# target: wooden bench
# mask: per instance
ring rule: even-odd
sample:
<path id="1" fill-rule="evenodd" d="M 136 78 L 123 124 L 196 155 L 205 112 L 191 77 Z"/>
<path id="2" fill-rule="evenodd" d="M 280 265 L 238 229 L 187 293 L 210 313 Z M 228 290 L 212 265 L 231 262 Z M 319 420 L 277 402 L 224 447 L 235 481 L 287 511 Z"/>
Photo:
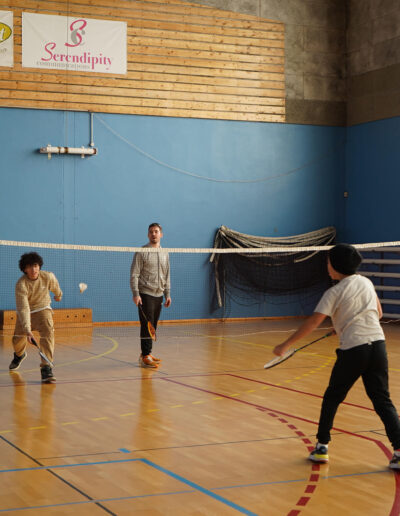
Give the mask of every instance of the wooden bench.
<path id="1" fill-rule="evenodd" d="M 65 309 L 53 309 L 53 319 L 55 328 L 67 328 L 90 327 L 92 326 L 92 310 L 85 308 L 69 308 Z M 16 310 L 0 310 L 0 330 L 13 330 L 16 322 Z"/>

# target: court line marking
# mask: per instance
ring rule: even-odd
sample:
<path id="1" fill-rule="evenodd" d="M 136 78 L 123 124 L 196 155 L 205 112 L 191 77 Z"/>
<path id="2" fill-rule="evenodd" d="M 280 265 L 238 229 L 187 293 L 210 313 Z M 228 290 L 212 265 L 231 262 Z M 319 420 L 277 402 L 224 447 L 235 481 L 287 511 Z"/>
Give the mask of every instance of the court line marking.
<path id="1" fill-rule="evenodd" d="M 250 378 L 234 373 L 224 372 L 226 373 L 216 373 L 211 376 L 228 376 L 264 385 L 261 389 L 272 387 L 282 389 L 312 397 L 322 399 L 322 396 L 304 391 L 294 389 L 277 384 L 270 383 L 260 380 Z M 59 424 L 64 426 L 109 420 L 109 416 L 100 416 L 95 418 L 86 419 L 79 421 L 68 421 Z M 209 374 L 196 374 L 194 375 L 183 375 L 169 376 L 169 378 L 192 378 L 210 376 Z M 344 401 L 342 404 L 374 412 L 372 408 L 354 404 Z M 107 379 L 106 381 L 119 381 L 126 380 L 130 381 L 135 380 L 143 380 L 143 377 L 138 377 L 128 378 Z M 1 387 L 7 387 L 24 386 L 28 383 L 15 384 L 13 383 L 9 385 L 4 385 Z M 118 417 L 127 417 L 135 415 L 134 411 L 129 413 L 119 414 Z M 206 403 L 206 400 L 200 400 L 191 402 L 192 405 Z M 48 426 L 43 426 L 39 427 L 31 427 L 27 430 L 46 429 Z M 10 429 L 0 430 L 0 434 L 11 433 L 14 431 Z M 174 409 L 183 407 L 186 405 L 172 405 L 168 407 Z M 241 395 L 236 393 L 234 394 L 230 393 L 227 397 L 237 397 Z M 213 398 L 214 400 L 223 399 L 222 397 L 218 396 Z M 60 383 L 77 383 L 67 381 L 65 382 L 57 382 Z M 145 380 L 154 379 L 151 377 L 146 377 Z M 160 409 L 150 409 L 148 412 L 154 411 Z M 100 380 L 92 380 L 94 383 Z M 18 371 L 16 374 L 20 374 Z"/>
<path id="2" fill-rule="evenodd" d="M 47 472 L 66 485 L 70 488 L 77 492 L 82 496 L 93 503 L 98 507 L 104 511 L 112 516 L 118 516 L 110 510 L 99 502 L 94 501 L 92 497 L 71 482 L 65 479 L 56 472 L 46 467 L 43 468 L 41 462 L 35 458 L 15 444 L 1 436 L 0 435 L 0 439 L 16 450 L 20 453 L 39 466 L 40 469 L 47 469 Z"/>
<path id="3" fill-rule="evenodd" d="M 121 501 L 138 499 L 143 498 L 148 498 L 158 496 L 177 495 L 182 494 L 193 493 L 193 490 L 184 490 L 186 491 L 181 491 L 161 493 L 142 495 L 130 496 L 111 498 L 97 499 L 93 499 L 93 501 L 87 500 L 78 501 L 55 504 L 51 504 L 38 506 L 20 507 L 5 509 L 0 509 L 0 513 L 5 512 L 12 512 L 42 509 L 64 507 L 87 504 L 96 503 L 116 502 Z"/>
<path id="4" fill-rule="evenodd" d="M 233 343 L 238 344 L 243 344 L 247 346 L 253 346 L 262 348 L 267 349 L 272 349 L 274 346 L 266 344 L 262 344 L 249 341 L 241 340 L 235 340 L 237 339 L 241 339 L 241 335 L 235 336 L 226 336 L 222 335 L 220 336 L 214 335 L 200 334 L 199 336 L 210 338 L 216 338 L 226 340 Z M 335 360 L 335 355 L 330 355 L 328 356 L 321 353 L 315 352 L 305 351 L 301 354 L 307 355 L 311 355 L 317 357 L 324 358 L 330 360 Z M 265 332 L 256 332 L 259 333 L 287 333 L 287 330 L 277 331 L 279 330 L 272 330 Z M 400 369 L 393 368 L 389 367 L 389 371 L 399 372 Z M 296 330 L 288 330 L 292 332 Z M 318 329 L 323 329 L 322 327 Z"/>
<path id="5" fill-rule="evenodd" d="M 314 492 L 318 484 L 317 483 L 320 478 L 320 464 L 314 464 L 311 467 L 311 473 L 306 482 L 304 493 L 306 496 L 302 496 L 297 500 L 296 506 L 305 506 L 311 500 L 311 496 Z M 302 440 L 306 447 L 309 453 L 312 451 L 314 447 L 308 437 L 293 424 L 289 423 L 287 419 L 279 416 L 278 413 L 271 410 L 265 410 L 270 417 L 277 418 L 282 423 L 288 426 L 288 428 L 295 432 L 296 436 L 302 437 Z M 221 395 L 224 397 L 231 400 L 236 400 L 243 403 L 254 406 L 255 404 L 247 402 L 243 400 L 237 399 L 238 394 L 232 394 L 228 395 Z M 192 387 L 190 385 L 175 381 L 164 377 L 165 380 L 188 387 Z M 195 387 L 194 389 L 214 394 L 216 394 L 210 391 Z M 296 510 L 296 514 L 300 514 L 300 510 Z M 316 471 L 317 473 L 312 473 Z"/>
<path id="6" fill-rule="evenodd" d="M 172 379 L 172 383 L 178 383 L 187 387 L 198 389 L 199 388 L 193 387 L 189 385 L 184 384 L 180 382 L 174 382 Z M 300 501 L 302 502 L 301 505 L 305 505 L 307 502 L 307 501 L 306 497 L 303 497 Z M 238 376 L 239 375 L 233 375 L 233 374 L 230 376 L 236 376 L 241 379 L 252 381 L 252 380 L 247 378 Z M 52 466 L 46 466 L 40 469 L 47 469 L 48 470 L 52 468 Z M 233 396 L 231 394 L 230 396 L 224 396 L 224 398 L 234 399 L 233 398 Z M 374 439 L 366 438 L 369 440 L 376 442 Z M 193 485 L 188 480 L 187 483 L 188 481 L 190 486 Z M 244 514 L 254 514 L 252 513 L 244 512 L 246 513 Z M 122 462 L 120 461 L 110 461 L 113 462 Z M 172 471 L 171 474 L 173 476 L 175 475 Z M 139 459 L 132 459 L 137 461 L 141 459 Z M 87 465 L 87 463 L 85 463 L 81 465 Z M 146 459 L 143 459 L 144 462 L 146 462 Z M 264 408 L 264 410 L 270 410 L 268 409 Z M 282 420 L 282 422 L 286 422 L 287 421 Z M 40 468 L 31 468 L 34 469 L 38 469 Z M 161 471 L 163 471 L 163 469 L 162 467 L 159 468 L 162 468 Z M 89 502 L 83 502 L 86 503 L 91 503 Z M 249 404 L 250 403 L 244 402 L 245 403 Z M 203 389 L 199 389 L 200 390 L 205 390 Z M 76 466 L 74 465 L 69 465 L 72 466 Z M 206 489 L 207 493 L 209 492 Z M 240 401 L 242 400 L 238 400 L 236 401 Z M 291 417 L 295 417 L 297 416 L 293 416 Z M 2 511 L 0 511 L 0 512 L 4 512 Z M 92 357 L 95 358 L 97 357 Z M 208 392 L 210 391 L 205 391 Z M 350 432 L 345 432 L 348 433 Z M 185 480 L 187 479 L 182 479 Z M 222 489 L 224 488 L 219 488 Z"/>
<path id="7" fill-rule="evenodd" d="M 34 471 L 58 469 L 63 469 L 88 466 L 101 465 L 120 463 L 124 463 L 141 462 L 163 473 L 180 482 L 193 488 L 194 490 L 206 495 L 232 508 L 239 512 L 248 516 L 257 516 L 257 514 L 252 512 L 229 500 L 177 474 L 145 458 L 134 458 L 132 459 L 124 459 L 108 461 L 101 461 L 85 463 L 69 464 L 64 464 L 34 467 L 4 469 L 0 471 L 0 473 L 11 473 L 29 471 Z M 10 510 L 22 510 L 22 508 L 18 508 Z M 95 503 L 95 500 L 90 500 L 91 503 Z M 24 507 L 23 510 L 25 510 L 31 507 Z M 1 509 L 0 512 L 4 512 Z"/>
<path id="8" fill-rule="evenodd" d="M 76 364 L 96 359 L 101 358 L 109 354 L 114 352 L 119 346 L 118 341 L 110 337 L 103 335 L 98 335 L 111 341 L 114 344 L 111 348 L 103 353 L 74 361 L 67 362 L 56 364 L 57 369 L 58 368 Z M 35 372 L 39 369 L 36 368 L 35 369 L 25 370 L 24 369 L 24 373 Z M 0 373 L 0 376 L 3 376 L 11 374 L 9 370 L 3 373 Z M 20 373 L 20 371 L 17 372 Z"/>
<path id="9" fill-rule="evenodd" d="M 180 382 L 171 378 L 164 378 L 162 380 L 195 390 L 214 395 L 219 395 L 227 399 L 253 407 L 263 412 L 274 413 L 277 415 L 284 416 L 315 425 L 319 425 L 317 422 L 306 418 L 274 409 L 273 409 L 248 401 L 230 397 L 230 396 Z M 391 459 L 392 455 L 390 451 L 381 441 L 346 430 L 335 427 L 333 427 L 332 430 L 363 439 L 376 444 L 381 449 L 388 459 Z M 389 516 L 398 516 L 400 512 L 400 475 L 395 473 L 394 475 L 395 487 L 395 493 L 392 508 Z"/>
<path id="10" fill-rule="evenodd" d="M 248 401 L 232 397 L 229 395 L 220 393 L 188 384 L 169 378 L 161 378 L 162 380 L 195 390 L 214 395 L 219 395 L 226 399 L 238 402 L 255 408 L 263 412 L 269 411 L 281 416 L 285 416 L 315 425 L 318 425 L 318 422 L 303 417 L 288 413 L 272 408 Z M 335 427 L 333 427 L 332 430 L 361 438 L 377 444 L 388 458 L 392 458 L 392 455 L 386 446 L 378 440 L 346 430 Z"/>
<path id="11" fill-rule="evenodd" d="M 176 474 L 169 470 L 160 466 L 153 462 L 147 459 L 140 459 L 145 463 L 175 479 L 211 497 L 240 512 L 249 516 L 257 516 L 256 514 L 230 501 L 207 489 L 200 486 L 192 481 L 188 480 L 181 476 Z"/>
<path id="12" fill-rule="evenodd" d="M 253 379 L 232 373 L 227 373 L 227 376 L 235 377 L 236 378 L 265 385 L 279 389 L 287 390 L 292 392 L 304 395 L 321 399 L 323 398 L 323 396 L 308 392 L 295 389 L 277 384 L 266 382 L 262 380 Z M 370 411 L 375 412 L 373 408 L 347 402 L 343 401 L 340 405 L 345 405 Z"/>
<path id="13" fill-rule="evenodd" d="M 16 468 L 4 469 L 0 470 L 0 474 L 3 473 L 21 472 L 26 471 L 36 471 L 52 469 L 65 469 L 78 467 L 91 466 L 101 465 L 114 463 L 118 463 L 137 462 L 143 460 L 139 458 L 133 458 L 131 459 L 119 459 L 103 461 L 90 462 L 84 463 L 68 464 L 64 464 L 41 466 L 36 466 L 21 468 Z"/>
<path id="14" fill-rule="evenodd" d="M 160 496 L 169 496 L 194 493 L 194 488 L 181 491 L 174 491 L 149 494 L 136 495 L 121 497 L 98 499 L 93 499 L 93 501 L 88 501 L 84 500 L 80 501 L 56 504 L 52 504 L 37 506 L 33 506 L 18 508 L 0 509 L 0 512 L 14 512 L 23 510 L 52 508 L 87 504 L 96 502 L 100 503 L 148 498 Z M 225 486 L 214 488 L 214 490 L 234 489 L 238 488 L 261 487 L 269 485 L 288 484 L 308 481 L 306 477 L 299 479 L 294 479 L 278 481 L 264 482 Z M 388 473 L 386 470 L 376 470 L 378 471 L 362 472 L 348 474 L 325 476 L 321 476 L 321 480 L 325 480 L 329 481 L 329 479 L 365 475 Z"/>

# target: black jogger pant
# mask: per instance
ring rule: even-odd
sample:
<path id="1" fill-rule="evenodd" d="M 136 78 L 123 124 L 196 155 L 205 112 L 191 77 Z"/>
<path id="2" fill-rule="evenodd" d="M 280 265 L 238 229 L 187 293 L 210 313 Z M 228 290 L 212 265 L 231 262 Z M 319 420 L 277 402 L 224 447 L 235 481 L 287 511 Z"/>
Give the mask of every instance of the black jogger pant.
<path id="1" fill-rule="evenodd" d="M 163 296 L 159 297 L 155 297 L 147 294 L 139 293 L 142 300 L 142 309 L 148 320 L 151 322 L 155 329 L 157 328 L 157 324 L 159 319 L 162 307 Z M 143 356 L 150 354 L 152 350 L 152 344 L 153 342 L 148 332 L 147 322 L 140 309 L 138 309 L 140 324 L 141 352 Z"/>
<path id="2" fill-rule="evenodd" d="M 374 408 L 383 423 L 388 437 L 394 449 L 400 449 L 400 421 L 396 410 L 390 398 L 388 387 L 388 364 L 385 341 L 381 340 L 369 344 L 365 344 L 346 350 L 336 350 L 337 359 L 331 373 L 330 381 L 323 398 L 317 436 L 318 442 L 325 444 L 329 443 L 331 437 L 330 433 L 338 406 L 343 402 L 348 392 L 355 382 L 361 376 L 367 394 L 371 400 Z"/>

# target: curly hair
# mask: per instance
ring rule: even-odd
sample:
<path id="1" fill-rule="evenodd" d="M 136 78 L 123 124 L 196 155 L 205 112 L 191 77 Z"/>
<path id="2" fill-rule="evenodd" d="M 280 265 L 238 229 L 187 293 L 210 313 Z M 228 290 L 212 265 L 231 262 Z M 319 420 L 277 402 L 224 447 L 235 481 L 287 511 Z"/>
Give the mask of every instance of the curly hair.
<path id="1" fill-rule="evenodd" d="M 25 269 L 26 267 L 31 265 L 38 264 L 40 268 L 41 268 L 43 264 L 43 260 L 42 258 L 38 253 L 34 252 L 29 252 L 31 253 L 26 253 L 22 255 L 19 261 L 19 267 L 21 271 L 25 273 Z"/>

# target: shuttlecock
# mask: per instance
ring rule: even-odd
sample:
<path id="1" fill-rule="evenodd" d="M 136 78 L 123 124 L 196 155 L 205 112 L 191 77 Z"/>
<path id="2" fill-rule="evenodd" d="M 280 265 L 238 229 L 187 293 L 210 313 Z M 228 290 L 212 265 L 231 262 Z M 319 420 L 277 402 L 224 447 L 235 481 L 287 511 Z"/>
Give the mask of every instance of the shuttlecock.
<path id="1" fill-rule="evenodd" d="M 83 283 L 79 283 L 79 287 L 80 293 L 83 293 L 87 288 L 87 284 Z"/>

